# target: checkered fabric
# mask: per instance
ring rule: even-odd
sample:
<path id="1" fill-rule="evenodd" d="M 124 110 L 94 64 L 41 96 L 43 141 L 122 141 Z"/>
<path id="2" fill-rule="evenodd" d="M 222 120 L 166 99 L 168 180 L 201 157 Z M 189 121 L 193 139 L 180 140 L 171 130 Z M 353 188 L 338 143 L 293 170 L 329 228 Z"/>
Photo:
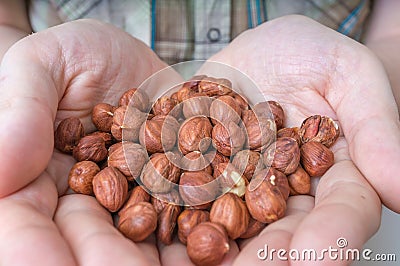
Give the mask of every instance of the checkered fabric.
<path id="1" fill-rule="evenodd" d="M 245 30 L 256 26 L 266 21 L 288 14 L 303 14 L 335 30 L 358 40 L 361 38 L 364 26 L 371 8 L 372 0 L 31 0 L 30 15 L 32 26 L 36 31 L 68 21 L 84 18 L 93 18 L 114 24 L 149 45 L 162 59 L 171 64 L 194 59 L 206 59 L 220 50 L 239 34 Z"/>

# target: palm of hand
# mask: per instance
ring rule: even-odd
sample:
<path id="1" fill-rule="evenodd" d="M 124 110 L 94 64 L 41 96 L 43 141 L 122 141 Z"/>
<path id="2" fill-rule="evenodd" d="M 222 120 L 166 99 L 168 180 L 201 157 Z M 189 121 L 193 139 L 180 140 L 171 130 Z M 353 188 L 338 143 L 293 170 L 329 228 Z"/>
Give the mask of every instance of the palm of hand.
<path id="1" fill-rule="evenodd" d="M 35 180 L 22 190 L 2 200 L 0 207 L 16 210 L 9 214 L 14 222 L 29 214 L 39 218 L 33 223 L 28 220 L 3 227 L 3 235 L 15 240 L 16 246 L 9 245 L 7 249 L 11 254 L 24 247 L 20 243 L 23 236 L 21 228 L 28 229 L 35 224 L 39 229 L 32 230 L 27 242 L 42 242 L 43 246 L 31 249 L 31 257 L 43 262 L 46 253 L 46 262 L 53 265 L 61 261 L 70 266 L 75 261 L 81 264 L 112 261 L 121 264 L 157 264 L 159 256 L 155 245 L 150 243 L 133 244 L 125 239 L 113 228 L 110 216 L 91 199 L 77 195 L 61 198 L 55 218 L 56 227 L 51 220 L 57 205 L 57 190 L 62 193 L 66 187 L 65 176 L 72 163 L 71 157 L 54 153 L 50 160 L 51 146 L 45 144 L 52 136 L 52 121 L 74 115 L 82 117 L 86 127 L 90 130 L 90 110 L 95 103 L 102 101 L 116 102 L 119 89 L 136 86 L 150 74 L 164 66 L 149 51 L 120 32 L 106 39 L 113 41 L 105 44 L 100 34 L 114 34 L 114 30 L 95 23 L 89 23 L 86 31 L 81 28 L 83 41 L 74 41 L 77 24 L 62 34 L 53 29 L 55 49 L 50 49 L 44 57 L 33 57 L 37 61 L 51 62 L 56 55 L 61 55 L 63 62 L 59 64 L 37 65 L 52 70 L 41 80 L 36 80 L 32 87 L 41 92 L 31 91 L 32 95 L 41 95 L 38 99 L 39 104 L 32 103 L 34 109 L 43 111 L 27 125 L 35 128 L 39 138 L 30 154 L 4 163 L 14 165 L 29 160 L 26 166 L 15 173 L 4 172 L 5 180 L 14 180 L 2 186 L 3 195 Z M 242 244 L 246 246 L 237 259 L 238 264 L 246 260 L 257 262 L 256 250 L 267 244 L 275 248 L 310 248 L 311 242 L 315 248 L 325 248 L 343 234 L 353 246 L 360 247 L 375 230 L 379 221 L 380 204 L 375 193 L 349 158 L 363 165 L 368 164 L 357 149 L 357 141 L 364 140 L 355 131 L 366 112 L 354 113 L 350 101 L 359 95 L 359 91 L 365 84 L 358 80 L 360 74 L 367 75 L 375 70 L 381 75 L 375 78 L 370 86 L 388 86 L 381 70 L 365 57 L 365 51 L 356 54 L 357 60 L 346 60 L 346 54 L 361 48 L 355 44 L 324 29 L 320 36 L 321 28 L 307 20 L 301 21 L 293 29 L 281 22 L 248 32 L 211 60 L 221 61 L 236 67 L 253 78 L 269 98 L 277 100 L 283 104 L 289 118 L 288 126 L 297 125 L 308 115 L 318 113 L 325 114 L 339 120 L 344 130 L 347 142 L 343 137 L 335 147 L 336 164 L 320 183 L 314 209 L 314 199 L 309 197 L 296 197 L 289 201 L 288 217 L 268 227 L 260 237 Z M 160 247 L 159 255 L 164 264 L 172 264 L 178 261 L 187 262 L 183 246 L 176 243 L 169 247 Z M 17 84 L 15 72 L 4 70 L 3 79 L 7 86 L 16 88 L 30 85 L 31 79 L 21 80 Z M 19 54 L 29 44 L 28 40 L 12 51 L 3 64 L 10 65 L 7 59 L 21 58 Z M 363 67 L 354 78 L 349 75 L 360 60 L 367 60 L 368 67 Z M 238 250 L 233 246 L 231 255 L 227 257 L 227 263 L 231 262 Z M 362 173 L 374 177 L 374 171 L 366 167 Z M 360 226 L 368 217 L 374 217 L 369 225 Z M 39 67 L 33 70 L 35 74 L 43 74 L 44 70 Z M 33 43 L 40 44 L 40 36 L 33 36 Z M 390 98 L 384 95 L 384 104 L 391 104 Z M 5 147 L 15 147 L 15 143 L 1 144 Z M 45 125 L 41 128 L 38 122 L 47 119 Z M 23 151 L 26 147 L 18 143 L 19 151 Z M 106 254 L 98 254 L 97 250 L 108 250 Z M 26 51 L 26 59 L 32 60 L 32 56 Z M 30 73 L 31 69 L 26 67 L 22 73 Z M 37 177 L 48 163 L 47 170 Z M 141 52 L 135 53 L 127 52 L 135 49 Z M 4 256 L 11 261 L 16 257 Z M 298 38 L 304 43 L 294 43 Z M 42 159 L 33 162 L 32 157 Z M 318 39 L 315 43 L 308 38 Z M 87 43 L 95 45 L 87 48 Z M 301 39 L 298 35 L 307 36 Z M 52 115 L 47 114 L 50 108 Z"/>

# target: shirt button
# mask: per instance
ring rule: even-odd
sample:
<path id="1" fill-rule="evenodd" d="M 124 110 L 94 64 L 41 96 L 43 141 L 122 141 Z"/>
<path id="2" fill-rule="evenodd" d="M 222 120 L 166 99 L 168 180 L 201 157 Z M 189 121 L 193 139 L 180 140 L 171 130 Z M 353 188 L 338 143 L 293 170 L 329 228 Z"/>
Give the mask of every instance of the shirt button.
<path id="1" fill-rule="evenodd" d="M 218 42 L 221 38 L 221 33 L 219 29 L 217 28 L 210 28 L 207 34 L 207 37 L 210 42 L 215 43 L 213 42 Z"/>

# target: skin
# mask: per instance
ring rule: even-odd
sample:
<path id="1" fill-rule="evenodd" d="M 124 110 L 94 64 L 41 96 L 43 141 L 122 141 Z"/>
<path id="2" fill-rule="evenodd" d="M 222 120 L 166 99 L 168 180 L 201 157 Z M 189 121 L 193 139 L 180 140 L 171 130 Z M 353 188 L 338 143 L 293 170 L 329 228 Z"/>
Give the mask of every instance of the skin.
<path id="1" fill-rule="evenodd" d="M 122 236 L 113 226 L 111 217 L 93 198 L 79 195 L 65 195 L 67 174 L 74 161 L 71 157 L 54 151 L 52 142 L 54 126 L 62 119 L 72 115 L 80 117 L 87 131 L 94 129 L 90 119 L 90 109 L 98 102 L 116 103 L 125 88 L 137 86 L 150 75 L 165 66 L 146 46 L 119 30 L 109 25 L 89 20 L 70 22 L 27 37 L 11 47 L 3 58 L 0 69 L 0 147 L 3 152 L 0 163 L 0 238 L 8 240 L 0 242 L 0 265 L 96 265 L 111 262 L 120 265 L 189 265 L 189 260 L 182 245 L 175 241 L 173 245 L 156 247 L 152 238 L 142 243 L 132 243 Z M 255 252 L 266 244 L 271 248 L 323 249 L 335 245 L 337 237 L 345 237 L 351 248 L 361 248 L 377 229 L 380 222 L 381 200 L 393 210 L 400 211 L 400 202 L 396 198 L 400 191 L 400 183 L 394 179 L 400 170 L 397 163 L 400 159 L 400 143 L 398 111 L 383 67 L 373 54 L 363 46 L 304 17 L 288 16 L 262 25 L 241 35 L 226 48 L 210 60 L 224 62 L 237 68 L 252 78 L 268 98 L 280 102 L 287 113 L 287 126 L 299 125 L 304 118 L 315 113 L 329 115 L 340 123 L 343 134 L 333 148 L 336 164 L 321 178 L 315 197 L 297 196 L 289 199 L 287 217 L 269 226 L 258 237 L 236 244 L 232 243 L 229 255 L 225 257 L 224 265 L 288 264 L 288 261 L 259 261 Z M 325 260 L 317 265 L 346 265 L 346 261 Z M 295 265 L 311 265 L 310 261 L 300 262 Z"/>

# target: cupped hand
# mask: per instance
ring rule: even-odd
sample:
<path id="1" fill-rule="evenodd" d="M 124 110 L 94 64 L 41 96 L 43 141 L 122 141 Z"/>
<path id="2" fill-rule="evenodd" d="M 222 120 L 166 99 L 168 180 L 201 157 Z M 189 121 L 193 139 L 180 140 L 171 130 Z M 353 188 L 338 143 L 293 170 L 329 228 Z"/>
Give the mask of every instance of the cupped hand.
<path id="1" fill-rule="evenodd" d="M 99 102 L 117 103 L 120 96 L 125 90 L 137 86 L 153 73 L 166 66 L 148 47 L 113 26 L 90 20 L 84 20 L 65 24 L 27 37 L 14 45 L 7 53 L 2 62 L 0 72 L 0 167 L 0 259 L 0 265 L 109 265 L 113 264 L 122 265 L 154 265 L 158 263 L 158 254 L 154 244 L 142 244 L 136 245 L 126 239 L 113 227 L 111 216 L 91 198 L 77 195 L 67 196 L 59 201 L 57 197 L 66 191 L 68 170 L 74 162 L 71 156 L 65 155 L 53 150 L 53 137 L 54 127 L 61 119 L 72 116 L 80 117 L 87 132 L 94 131 L 93 125 L 90 120 L 92 107 Z M 53 221 L 57 205 L 59 210 Z"/>
<path id="2" fill-rule="evenodd" d="M 297 16 L 287 16 L 264 24 L 239 36 L 225 49 L 209 60 L 222 62 L 237 68 L 252 78 L 263 92 L 266 99 L 280 102 L 286 112 L 287 122 L 286 126 L 299 126 L 306 117 L 315 114 L 329 115 L 340 124 L 342 132 L 340 139 L 332 148 L 335 155 L 335 164 L 320 180 L 315 197 L 298 196 L 290 198 L 286 217 L 266 227 L 260 236 L 250 241 L 243 242 L 242 250 L 236 260 L 236 265 L 287 265 L 288 261 L 280 260 L 275 252 L 273 260 L 270 256 L 261 261 L 256 254 L 259 250 L 268 246 L 269 251 L 283 249 L 288 252 L 282 256 L 288 258 L 291 249 L 301 252 L 307 249 L 315 249 L 322 256 L 320 252 L 330 247 L 342 250 L 335 242 L 342 237 L 347 240 L 347 248 L 361 248 L 377 229 L 380 222 L 381 201 L 388 207 L 400 213 L 400 181 L 397 177 L 400 170 L 400 130 L 398 112 L 387 77 L 380 63 L 371 52 L 362 45 L 305 17 Z M 349 264 L 349 260 L 329 258 L 329 253 L 324 253 L 324 263 L 319 258 L 314 261 L 304 260 L 289 262 L 298 265 L 338 265 Z"/>

